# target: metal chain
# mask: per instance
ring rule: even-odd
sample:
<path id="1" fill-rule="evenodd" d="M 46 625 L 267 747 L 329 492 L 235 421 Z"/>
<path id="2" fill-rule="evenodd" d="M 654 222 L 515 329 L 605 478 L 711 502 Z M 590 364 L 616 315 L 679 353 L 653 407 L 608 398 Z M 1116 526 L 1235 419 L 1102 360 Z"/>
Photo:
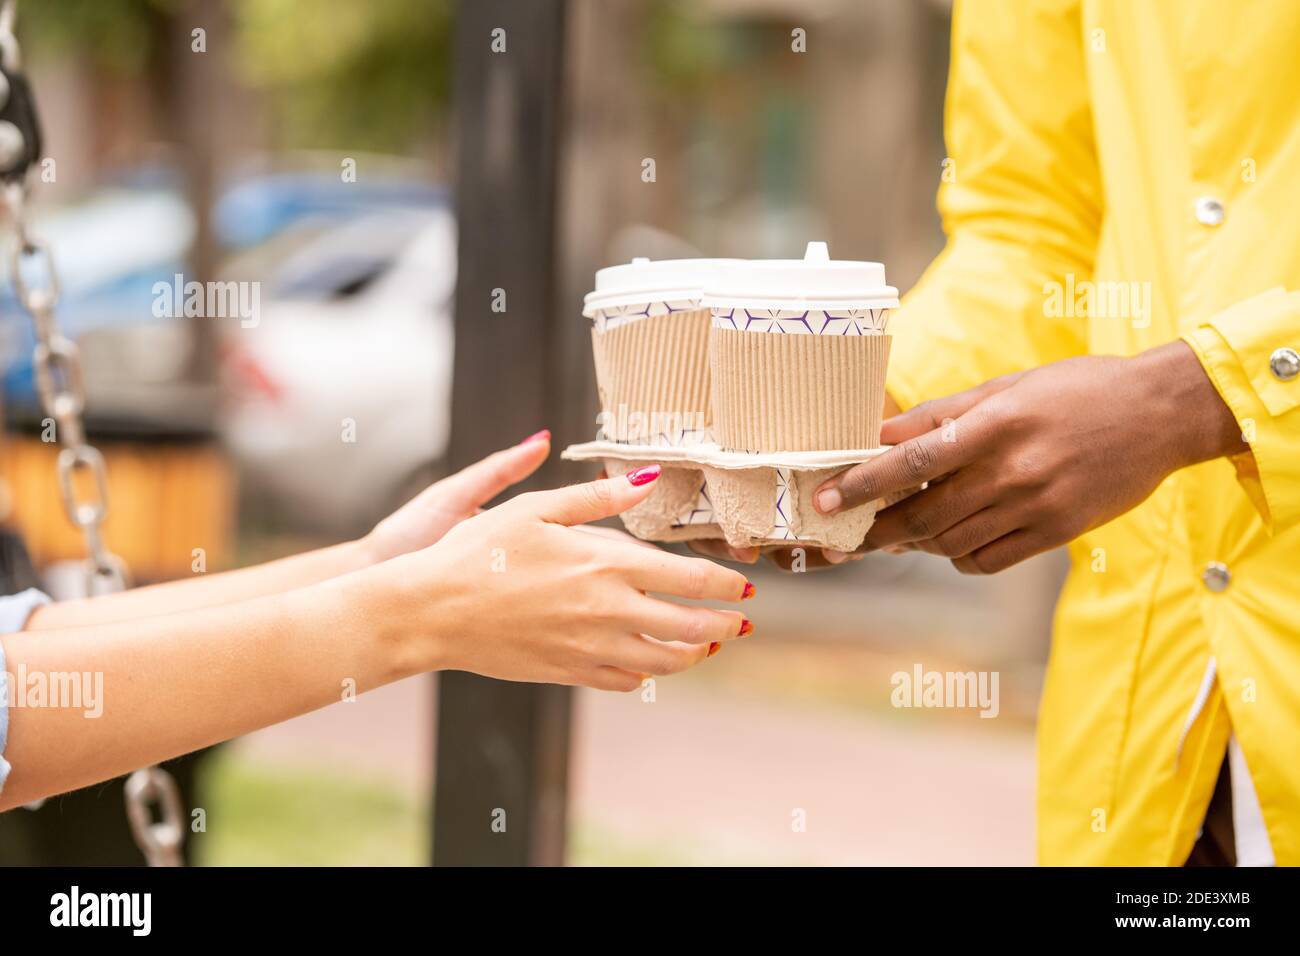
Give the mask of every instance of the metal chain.
<path id="1" fill-rule="evenodd" d="M 17 299 L 32 319 L 36 339 L 33 362 L 38 393 L 44 413 L 52 420 L 60 449 L 57 461 L 58 484 L 64 509 L 71 523 L 83 533 L 87 551 L 85 593 L 90 596 L 116 592 L 131 587 L 126 564 L 104 544 L 101 529 L 108 512 L 107 476 L 103 455 L 86 440 L 83 418 L 85 401 L 84 380 L 77 345 L 60 332 L 53 314 L 59 299 L 59 283 L 48 245 L 29 234 L 26 221 L 26 178 L 16 178 L 4 185 L 2 199 L 13 241 L 10 262 L 10 276 Z M 133 772 L 126 784 L 124 792 L 131 831 L 149 866 L 182 866 L 183 814 L 177 786 L 171 775 L 156 766 Z M 16 71 L 20 48 L 13 32 L 15 2 L 7 0 L 0 10 L 0 61 L 6 71 Z M 78 497 L 77 482 L 78 472 L 90 476 L 91 492 L 84 498 Z M 24 267 L 37 267 L 43 285 L 31 285 L 24 275 Z"/>
<path id="2" fill-rule="evenodd" d="M 184 865 L 180 850 L 184 834 L 182 823 L 183 810 L 178 787 L 172 775 L 158 767 L 152 766 L 132 773 L 125 786 L 124 793 L 128 817 L 134 839 L 151 867 L 180 867 Z M 151 808 L 155 804 L 160 814 L 155 821 Z"/>

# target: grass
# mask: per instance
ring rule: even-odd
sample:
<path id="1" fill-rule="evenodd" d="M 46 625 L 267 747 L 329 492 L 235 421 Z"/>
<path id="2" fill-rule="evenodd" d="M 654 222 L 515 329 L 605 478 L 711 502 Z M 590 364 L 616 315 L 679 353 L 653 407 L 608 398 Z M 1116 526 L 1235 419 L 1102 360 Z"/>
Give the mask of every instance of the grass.
<path id="1" fill-rule="evenodd" d="M 226 748 L 204 761 L 200 782 L 207 813 L 207 831 L 196 843 L 196 861 L 203 866 L 416 866 L 428 863 L 430 847 L 427 806 L 405 794 L 401 788 L 378 779 L 353 779 L 326 768 L 270 766 Z M 630 839 L 579 820 L 572 838 L 570 864 L 589 866 L 657 866 L 723 862 L 739 864 L 757 862 L 734 854 L 712 854 L 712 859 L 701 859 L 699 848 L 676 845 L 670 841 Z"/>
<path id="2" fill-rule="evenodd" d="M 899 670 L 910 673 L 916 656 L 855 642 L 799 640 L 764 640 L 760 637 L 727 644 L 721 656 L 672 679 L 776 706 L 786 706 L 804 711 L 837 712 L 890 720 L 907 727 L 917 727 L 923 720 L 928 725 L 969 726 L 973 720 L 983 732 L 991 729 L 1020 735 L 1034 727 L 1042 676 L 1041 669 L 1005 665 L 999 668 L 1000 719 L 982 722 L 973 709 L 901 709 L 891 706 L 892 675 Z M 962 672 L 981 669 L 961 659 L 945 658 L 932 650 L 925 654 L 926 670 Z"/>
<path id="3" fill-rule="evenodd" d="M 239 756 L 228 748 L 211 756 L 201 771 L 200 787 L 207 805 L 207 832 L 196 847 L 198 864 L 209 866 L 238 865 L 367 865 L 388 866 L 421 865 L 428 859 L 428 814 L 398 788 L 378 781 L 347 777 L 330 770 L 275 768 Z"/>

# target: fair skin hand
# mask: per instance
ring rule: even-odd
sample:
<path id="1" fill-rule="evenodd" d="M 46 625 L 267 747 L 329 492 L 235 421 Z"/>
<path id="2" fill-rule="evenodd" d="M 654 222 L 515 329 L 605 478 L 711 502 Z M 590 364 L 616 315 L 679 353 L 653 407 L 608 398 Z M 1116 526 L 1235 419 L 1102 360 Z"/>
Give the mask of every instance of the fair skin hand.
<path id="1" fill-rule="evenodd" d="M 550 450 L 550 432 L 543 431 L 508 449 L 504 449 L 430 486 L 379 524 L 364 538 L 247 568 L 202 575 L 87 599 L 61 602 L 39 608 L 28 621 L 26 630 L 48 630 L 99 624 L 228 604 L 302 587 L 369 566 L 436 543 L 455 524 L 478 513 L 487 502 L 533 473 L 546 459 Z"/>
<path id="2" fill-rule="evenodd" d="M 343 697 L 424 672 L 457 668 L 508 680 L 543 681 L 625 691 L 639 688 L 645 676 L 673 674 L 698 663 L 750 627 L 737 612 L 674 604 L 653 595 L 735 602 L 747 594 L 744 575 L 699 559 L 679 557 L 574 526 L 620 513 L 652 493 L 656 472 L 635 485 L 627 476 L 525 495 L 456 524 L 438 543 L 302 587 L 223 604 L 91 625 L 5 635 L 2 642 L 11 674 L 86 674 L 102 676 L 101 714 L 88 720 L 85 708 L 12 706 L 6 756 L 13 768 L 0 801 L 0 811 L 88 785 L 219 742 L 338 701 Z M 437 526 L 426 518 L 442 509 L 425 507 L 411 525 Z"/>
<path id="3" fill-rule="evenodd" d="M 947 557 L 962 573 L 991 574 L 1063 544 L 1141 504 L 1171 472 L 1197 463 L 1247 451 L 1240 429 L 1189 346 L 1179 340 L 1129 358 L 1095 356 L 1074 358 L 993 380 L 971 390 L 923 404 L 887 421 L 881 441 L 897 447 L 826 482 L 813 496 L 819 510 L 830 515 L 929 481 L 931 486 L 881 511 L 858 553 L 881 549 L 917 549 Z"/>
<path id="4" fill-rule="evenodd" d="M 449 650 L 443 666 L 510 680 L 534 680 L 626 691 L 638 688 L 646 675 L 675 673 L 700 662 L 717 645 L 748 633 L 747 622 L 739 613 L 673 604 L 650 596 L 658 593 L 693 599 L 737 601 L 745 597 L 748 582 L 742 574 L 699 559 L 683 557 L 576 526 L 617 514 L 645 499 L 650 489 L 618 476 L 551 492 L 528 493 L 456 527 L 434 548 L 397 559 L 388 565 L 398 577 L 409 574 L 416 592 L 437 587 L 439 611 L 464 621 L 462 636 Z M 510 578 L 489 614 L 480 613 L 486 578 Z M 640 471 L 658 475 L 658 465 Z"/>

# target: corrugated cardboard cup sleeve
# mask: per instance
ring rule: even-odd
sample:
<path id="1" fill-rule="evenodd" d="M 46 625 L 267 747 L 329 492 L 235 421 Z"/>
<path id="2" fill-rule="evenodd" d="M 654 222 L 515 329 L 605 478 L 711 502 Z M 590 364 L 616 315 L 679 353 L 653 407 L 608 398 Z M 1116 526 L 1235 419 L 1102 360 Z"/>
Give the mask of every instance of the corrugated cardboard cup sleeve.
<path id="1" fill-rule="evenodd" d="M 710 314 L 706 308 L 636 319 L 603 332 L 591 330 L 599 397 L 606 421 L 605 436 L 614 441 L 628 441 L 673 431 L 692 431 L 706 429 L 710 425 L 711 409 L 708 345 Z"/>
<path id="2" fill-rule="evenodd" d="M 891 335 L 816 335 L 749 332 L 715 327 L 709 330 L 709 352 L 713 383 L 713 424 L 715 439 L 726 449 L 759 453 L 878 448 Z"/>

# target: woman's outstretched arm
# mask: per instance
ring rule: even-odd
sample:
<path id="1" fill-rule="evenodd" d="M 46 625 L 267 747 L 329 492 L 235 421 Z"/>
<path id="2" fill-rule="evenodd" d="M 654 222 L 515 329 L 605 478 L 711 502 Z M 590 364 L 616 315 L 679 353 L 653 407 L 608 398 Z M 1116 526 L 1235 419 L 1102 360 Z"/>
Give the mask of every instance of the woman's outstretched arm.
<path id="1" fill-rule="evenodd" d="M 88 599 L 62 602 L 39 607 L 28 620 L 26 630 L 53 630 L 108 623 L 226 604 L 277 593 L 323 581 L 435 543 L 456 523 L 474 515 L 482 505 L 535 471 L 548 455 L 550 433 L 544 431 L 509 449 L 502 450 L 429 487 L 361 539 L 238 570 L 207 574 Z"/>
<path id="2" fill-rule="evenodd" d="M 626 476 L 524 495 L 456 525 L 435 545 L 303 588 L 217 607 L 40 633 L 25 631 L 0 637 L 11 680 L 6 760 L 12 766 L 0 798 L 0 810 L 111 778 L 256 729 L 407 676 L 439 669 L 467 670 L 503 679 L 584 685 L 609 690 L 634 691 L 646 676 L 676 673 L 702 661 L 725 642 L 753 629 L 737 612 L 670 603 L 649 594 L 734 602 L 753 593 L 742 575 L 698 558 L 682 557 L 571 527 L 622 512 L 643 500 L 653 489 L 657 465 Z M 79 706 L 50 706 L 68 701 L 45 699 L 39 706 L 24 698 L 33 681 L 51 688 L 81 687 Z M 87 676 L 94 700 L 85 699 Z"/>
<path id="3" fill-rule="evenodd" d="M 332 582 L 230 605 L 59 631 L 21 632 L 1 637 L 11 683 L 8 742 L 4 758 L 13 768 L 0 796 L 0 810 L 100 781 L 257 729 L 340 700 L 348 678 L 358 693 L 414 673 L 415 660 L 437 667 L 438 638 L 421 633 L 422 655 L 410 653 L 416 637 L 396 627 L 392 613 L 375 613 L 369 582 L 362 578 L 339 578 Z M 44 701 L 30 699 L 36 686 L 45 687 Z"/>

